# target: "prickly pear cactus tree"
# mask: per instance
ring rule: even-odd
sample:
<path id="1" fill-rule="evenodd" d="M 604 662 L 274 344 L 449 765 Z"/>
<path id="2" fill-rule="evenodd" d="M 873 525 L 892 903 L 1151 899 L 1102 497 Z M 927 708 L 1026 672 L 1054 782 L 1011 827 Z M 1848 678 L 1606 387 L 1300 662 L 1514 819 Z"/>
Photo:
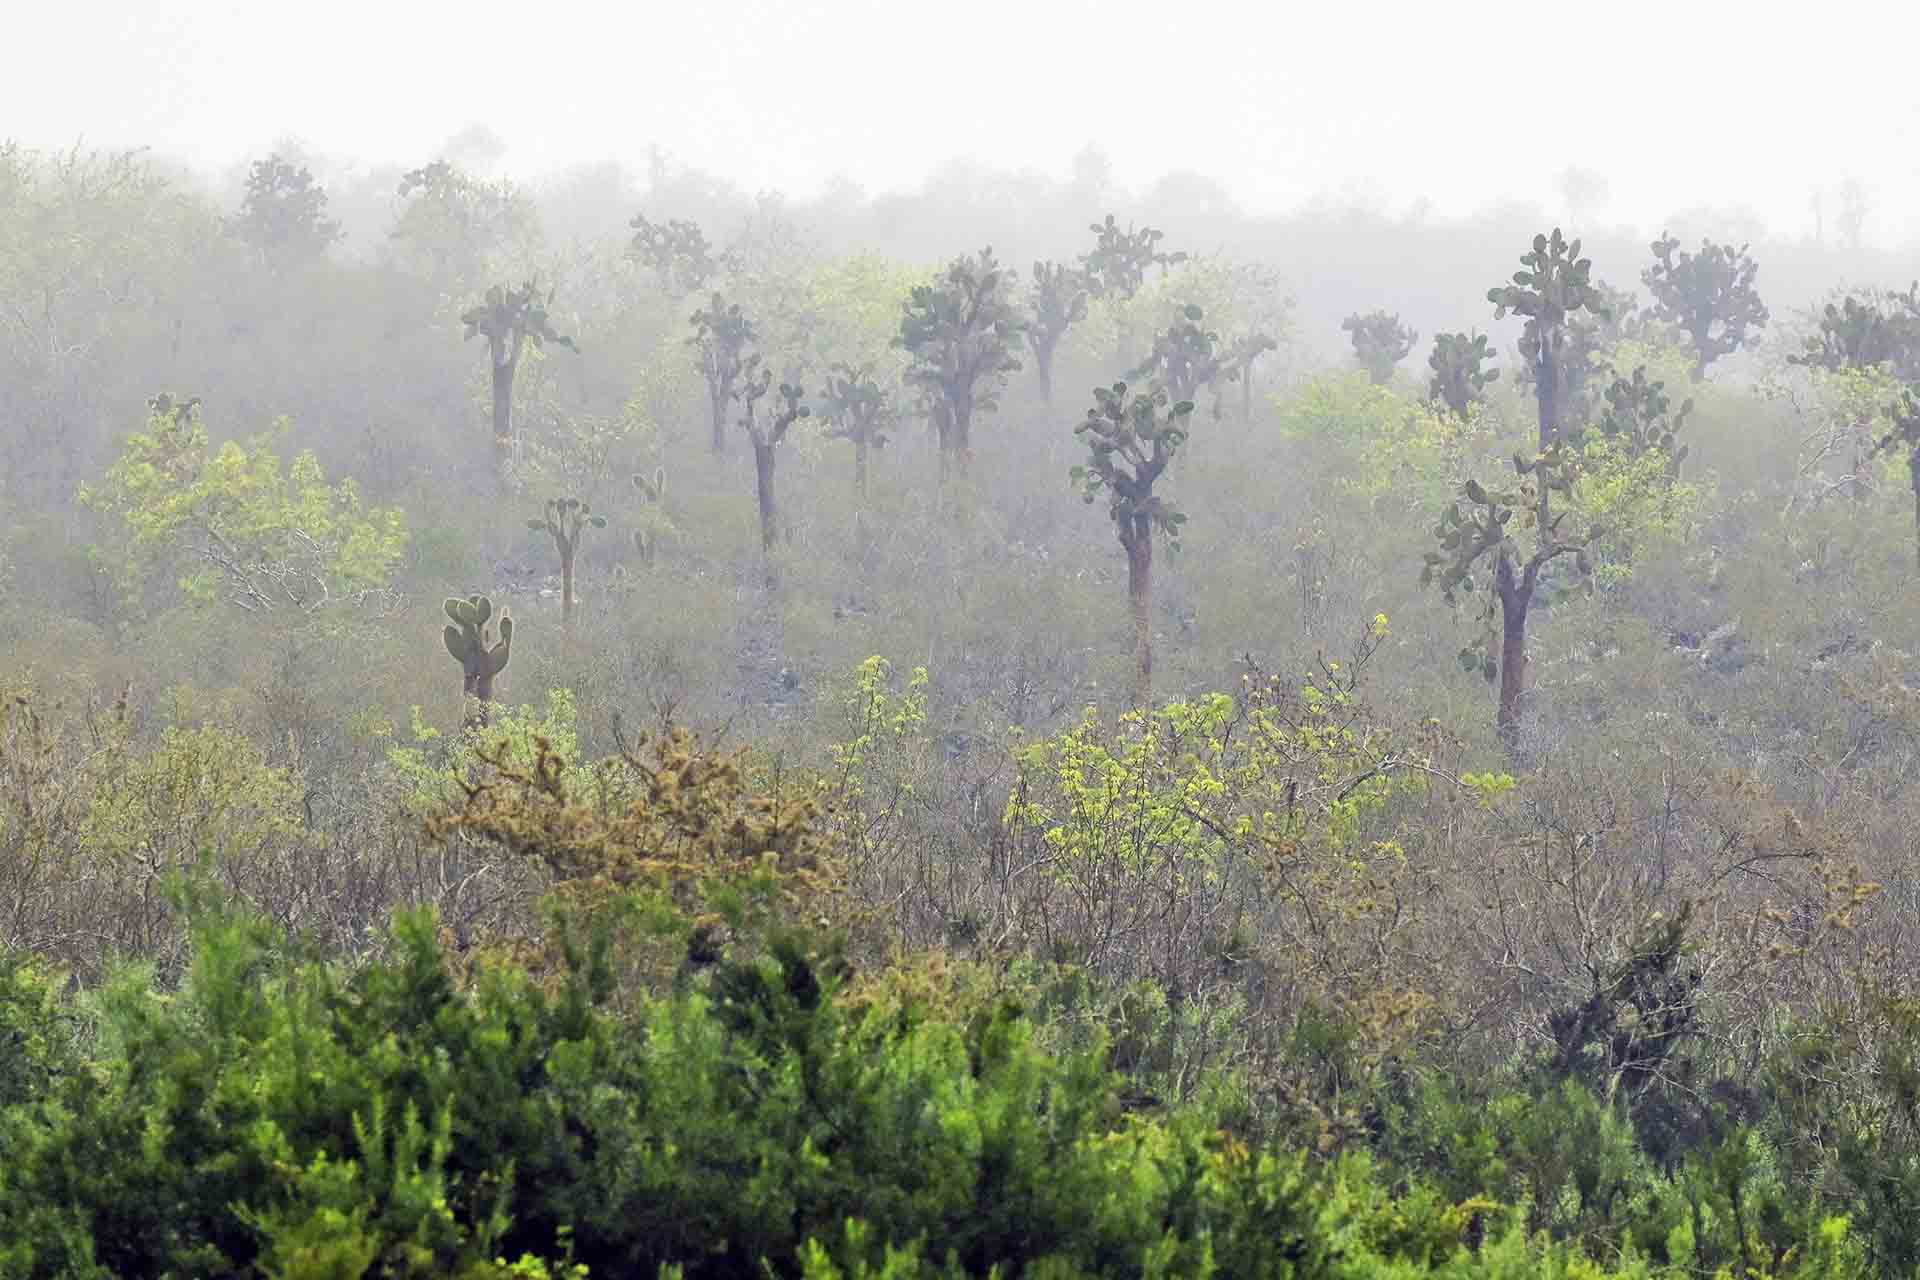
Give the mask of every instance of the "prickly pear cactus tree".
<path id="1" fill-rule="evenodd" d="M 631 242 L 632 251 L 641 262 L 654 270 L 661 289 L 682 296 L 704 289 L 719 273 L 722 266 L 701 228 L 693 221 L 676 219 L 661 223 L 652 222 L 643 214 L 636 214 L 629 224 L 634 233 Z"/>
<path id="2" fill-rule="evenodd" d="M 1456 417 L 1467 418 L 1472 406 L 1483 401 L 1486 387 L 1499 379 L 1499 370 L 1486 367 L 1493 355 L 1486 335 L 1455 332 L 1437 334 L 1428 361 L 1432 374 L 1429 385 L 1429 399 L 1443 403 Z"/>
<path id="3" fill-rule="evenodd" d="M 1052 405 L 1052 366 L 1058 344 L 1070 327 L 1085 318 L 1090 287 L 1086 274 L 1079 269 L 1050 261 L 1034 262 L 1028 301 L 1028 321 L 1024 336 L 1032 353 L 1044 405 Z"/>
<path id="4" fill-rule="evenodd" d="M 933 422 L 939 436 L 943 476 L 951 464 L 964 474 L 971 457 L 970 432 L 975 413 L 995 409 L 1009 373 L 1022 367 L 1015 353 L 1026 323 L 1013 302 L 1011 274 L 996 261 L 989 246 L 977 254 L 955 258 L 935 283 L 912 288 L 893 344 L 907 352 L 910 360 L 905 379 L 930 393 Z"/>
<path id="5" fill-rule="evenodd" d="M 575 560 L 583 531 L 588 528 L 604 529 L 607 523 L 606 518 L 593 512 L 588 504 L 576 497 L 567 496 L 547 499 L 541 517 L 527 520 L 529 530 L 547 533 L 558 552 L 562 573 L 562 625 L 570 628 L 575 607 Z"/>
<path id="6" fill-rule="evenodd" d="M 666 491 L 667 474 L 664 467 L 656 467 L 651 475 L 636 473 L 630 478 L 642 504 L 643 516 L 632 533 L 633 544 L 642 563 L 650 567 L 656 562 L 661 533 L 668 523 L 662 510 Z"/>
<path id="7" fill-rule="evenodd" d="M 1075 431 L 1089 447 L 1089 462 L 1071 469 L 1070 478 L 1089 505 L 1104 494 L 1128 563 L 1128 592 L 1135 639 L 1135 703 L 1143 708 L 1151 704 L 1152 655 L 1151 626 L 1153 534 L 1163 533 L 1175 549 L 1186 517 L 1154 493 L 1154 486 L 1186 441 L 1194 405 L 1190 399 L 1173 400 L 1164 385 L 1132 393 L 1124 381 L 1094 390 L 1095 402 Z"/>
<path id="8" fill-rule="evenodd" d="M 1658 450 L 1667 457 L 1670 474 L 1676 474 L 1689 449 L 1676 439 L 1694 405 L 1690 397 L 1674 410 L 1662 380 L 1648 380 L 1644 366 L 1637 366 L 1631 378 L 1616 378 L 1605 393 L 1605 406 L 1597 425 L 1602 436 L 1622 447 L 1630 459 Z"/>
<path id="9" fill-rule="evenodd" d="M 1265 355 L 1279 350 L 1279 341 L 1263 330 L 1236 335 L 1226 341 L 1221 361 L 1222 376 L 1225 381 L 1238 384 L 1241 392 L 1241 422 L 1250 422 L 1254 381 L 1254 365 Z M 1215 394 L 1214 415 L 1219 418 L 1219 396 Z"/>
<path id="10" fill-rule="evenodd" d="M 524 350 L 529 343 L 537 349 L 551 342 L 578 353 L 574 339 L 553 329 L 548 309 L 554 293 L 541 297 L 533 281 L 529 281 L 514 289 L 496 285 L 488 289 L 482 302 L 461 314 L 467 340 L 479 335 L 487 340 L 490 354 L 494 448 L 496 472 L 504 475 L 511 457 L 514 440 L 513 411 L 514 382 Z"/>
<path id="11" fill-rule="evenodd" d="M 737 303 L 728 304 L 718 292 L 712 294 L 707 307 L 694 313 L 690 321 L 695 331 L 688 341 L 708 390 L 711 415 L 711 449 L 716 456 L 725 452 L 727 415 L 750 348 L 757 337 L 754 324 Z"/>
<path id="12" fill-rule="evenodd" d="M 777 517 L 775 495 L 775 450 L 795 422 L 810 416 L 811 409 L 801 402 L 805 393 L 800 387 L 783 381 L 778 387 L 776 403 L 761 416 L 757 403 L 767 396 L 772 380 L 771 370 L 761 366 L 759 355 L 749 357 L 742 375 L 740 394 L 743 410 L 740 421 L 750 440 L 755 460 L 756 486 L 764 554 L 771 554 L 777 534 Z"/>
<path id="13" fill-rule="evenodd" d="M 1920 283 L 1903 294 L 1878 295 L 1870 291 L 1866 297 L 1845 296 L 1838 307 L 1829 302 L 1820 315 L 1816 332 L 1804 340 L 1801 352 L 1788 357 L 1790 363 L 1835 372 L 1851 368 L 1866 369 L 1888 366 L 1897 377 L 1920 378 Z"/>
<path id="14" fill-rule="evenodd" d="M 270 270 L 280 273 L 318 261 L 343 235 L 339 221 L 326 217 L 328 195 L 308 169 L 274 153 L 250 166 L 244 198 L 233 229 L 254 250 Z"/>
<path id="15" fill-rule="evenodd" d="M 1675 325 L 1689 335 L 1695 352 L 1694 378 L 1700 380 L 1712 362 L 1736 351 L 1747 341 L 1748 331 L 1764 328 L 1770 316 L 1754 285 L 1758 268 L 1744 243 L 1738 249 L 1703 238 L 1698 254 L 1679 249 L 1679 240 L 1665 233 L 1650 246 L 1655 260 L 1640 276 L 1654 300 L 1653 319 Z"/>
<path id="16" fill-rule="evenodd" d="M 503 608 L 496 629 L 492 624 L 494 613 L 492 602 L 484 595 L 476 594 L 465 598 L 447 598 L 443 607 L 451 622 L 443 628 L 443 641 L 448 652 L 462 668 L 464 694 L 470 700 L 466 716 L 468 726 L 484 726 L 488 720 L 495 679 L 508 664 L 514 628 L 512 618 Z"/>
<path id="17" fill-rule="evenodd" d="M 837 362 L 829 370 L 821 396 L 823 418 L 829 423 L 827 434 L 832 438 L 849 440 L 853 445 L 855 460 L 855 491 L 862 496 L 867 492 L 870 450 L 885 447 L 887 439 L 884 429 L 894 421 L 896 413 L 893 396 L 876 380 L 872 364 L 851 365 Z"/>
<path id="18" fill-rule="evenodd" d="M 1500 683 L 1496 729 L 1510 750 L 1518 747 L 1521 703 L 1527 685 L 1526 627 L 1543 569 L 1562 556 L 1573 556 L 1583 578 L 1589 575 L 1586 549 L 1603 531 L 1590 525 L 1577 531 L 1570 501 L 1554 514 L 1548 497 L 1556 492 L 1571 500 L 1578 475 L 1579 456 L 1562 443 L 1531 460 L 1515 456 L 1516 482 L 1506 488 L 1490 489 L 1469 478 L 1433 529 L 1438 548 L 1425 553 L 1421 584 L 1438 586 L 1446 603 L 1457 608 L 1465 598 L 1477 599 L 1486 637 L 1482 644 L 1461 650 L 1462 665 Z"/>
<path id="19" fill-rule="evenodd" d="M 1603 316 L 1606 304 L 1591 279 L 1591 260 L 1579 256 L 1580 240 L 1567 241 L 1557 227 L 1549 235 L 1535 235 L 1530 251 L 1520 257 L 1523 269 L 1514 273 L 1510 283 L 1489 289 L 1486 299 L 1495 306 L 1495 319 L 1502 319 L 1510 312 L 1526 319 L 1519 347 L 1532 372 L 1539 413 L 1539 447 L 1544 453 L 1563 434 L 1569 358 L 1567 348 L 1569 319 L 1581 311 Z"/>
<path id="20" fill-rule="evenodd" d="M 1196 304 L 1186 304 L 1169 326 L 1156 334 L 1150 354 L 1139 366 L 1128 371 L 1128 377 L 1139 381 L 1150 380 L 1164 389 L 1175 403 L 1193 400 L 1202 388 L 1215 390 L 1215 417 L 1219 417 L 1217 387 L 1236 374 L 1230 365 L 1219 333 L 1206 327 L 1204 310 Z"/>
<path id="21" fill-rule="evenodd" d="M 1148 271 L 1155 267 L 1165 270 L 1188 259 L 1185 252 L 1166 253 L 1157 248 L 1165 233 L 1149 226 L 1136 227 L 1131 223 L 1123 230 L 1112 215 L 1107 215 L 1103 222 L 1091 224 L 1089 228 L 1097 237 L 1094 249 L 1080 256 L 1081 273 L 1094 296 L 1122 301 L 1131 300 L 1145 284 Z"/>
<path id="22" fill-rule="evenodd" d="M 1418 338 L 1418 333 L 1402 324 L 1397 314 L 1378 310 L 1367 314 L 1353 313 L 1343 320 L 1342 329 L 1348 333 L 1358 361 L 1367 372 L 1374 385 L 1385 385 L 1391 378 L 1395 367 L 1410 354 Z"/>
<path id="23" fill-rule="evenodd" d="M 1916 565 L 1920 568 L 1920 400 L 1911 388 L 1903 390 L 1888 412 L 1893 427 L 1877 444 L 1875 453 L 1906 450 L 1911 488 L 1914 492 L 1916 535 Z"/>

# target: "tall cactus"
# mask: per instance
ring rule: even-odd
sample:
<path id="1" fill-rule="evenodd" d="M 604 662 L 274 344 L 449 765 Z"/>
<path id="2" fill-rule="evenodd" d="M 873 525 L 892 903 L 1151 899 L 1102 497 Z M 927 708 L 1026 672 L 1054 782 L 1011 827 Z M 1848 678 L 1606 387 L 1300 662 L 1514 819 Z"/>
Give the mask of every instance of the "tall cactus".
<path id="1" fill-rule="evenodd" d="M 747 359 L 740 394 L 744 410 L 740 423 L 748 434 L 753 449 L 756 472 L 756 487 L 764 554 L 771 555 L 777 532 L 777 523 L 774 484 L 775 450 L 795 421 L 810 416 L 810 408 L 800 403 L 805 392 L 798 386 L 783 382 L 778 387 L 779 406 L 769 412 L 769 421 L 762 423 L 757 412 L 757 402 L 767 394 L 772 380 L 771 370 L 760 366 L 760 356 L 756 354 Z"/>
<path id="2" fill-rule="evenodd" d="M 494 612 L 492 602 L 485 595 L 475 594 L 464 599 L 448 597 L 443 607 L 451 622 L 442 631 L 447 652 L 462 666 L 464 695 L 474 700 L 467 711 L 467 724 L 483 726 L 487 723 L 489 704 L 493 701 L 494 680 L 508 664 L 513 634 L 513 620 L 503 608 L 499 616 L 497 636 L 490 625 Z"/>
<path id="3" fill-rule="evenodd" d="M 1449 411 L 1458 417 L 1466 418 L 1472 405 L 1483 401 L 1486 386 L 1499 379 L 1499 370 L 1482 368 L 1492 355 L 1486 335 L 1454 332 L 1437 334 L 1428 364 L 1433 373 L 1429 386 L 1429 398 L 1444 403 Z"/>
<path id="4" fill-rule="evenodd" d="M 725 453 L 727 410 L 736 393 L 736 384 L 744 368 L 747 353 L 757 336 L 754 324 L 737 303 L 729 304 L 715 291 L 707 308 L 695 313 L 690 320 L 695 332 L 688 340 L 708 389 L 711 415 L 711 450 L 716 456 Z"/>
<path id="5" fill-rule="evenodd" d="M 1089 447 L 1088 464 L 1072 467 L 1069 478 L 1089 505 L 1104 493 L 1109 501 L 1109 512 L 1128 560 L 1128 594 L 1135 635 L 1135 703 L 1143 708 L 1151 705 L 1152 647 L 1151 643 L 1152 541 L 1156 531 L 1163 533 L 1175 548 L 1185 516 L 1153 492 L 1155 484 L 1187 439 L 1194 406 L 1190 398 L 1171 403 L 1167 387 L 1155 385 L 1150 391 L 1130 393 L 1124 381 L 1094 389 L 1095 403 L 1075 431 Z"/>
<path id="6" fill-rule="evenodd" d="M 1249 424 L 1251 418 L 1254 378 L 1253 365 L 1265 354 L 1279 351 L 1279 342 L 1265 331 L 1255 330 L 1226 340 L 1222 367 L 1227 380 L 1238 382 L 1241 392 L 1241 421 Z M 1219 403 L 1216 393 L 1215 414 L 1217 419 Z"/>
<path id="7" fill-rule="evenodd" d="M 641 496 L 643 502 L 651 506 L 663 503 L 666 486 L 666 472 L 664 467 L 656 467 L 651 476 L 637 473 L 632 476 L 632 483 Z M 632 535 L 634 546 L 643 563 L 651 567 L 656 561 L 659 538 L 658 530 L 643 525 L 634 530 Z M 662 518 L 656 515 L 656 521 Z"/>
<path id="8" fill-rule="evenodd" d="M 1150 355 L 1140 364 L 1127 372 L 1127 376 L 1135 379 L 1152 378 L 1176 403 L 1194 399 L 1202 388 L 1215 390 L 1215 414 L 1218 418 L 1218 385 L 1221 380 L 1235 376 L 1219 333 L 1204 326 L 1204 310 L 1198 305 L 1187 303 L 1167 328 L 1156 334 Z"/>
<path id="9" fill-rule="evenodd" d="M 655 269 L 661 290 L 683 295 L 703 289 L 720 272 L 722 264 L 714 255 L 704 233 L 697 223 L 676 218 L 657 224 L 643 214 L 636 214 L 628 226 L 635 231 L 630 245 L 636 258 Z"/>
<path id="10" fill-rule="evenodd" d="M 527 520 L 527 527 L 534 532 L 546 532 L 555 545 L 562 567 L 562 626 L 570 628 L 575 605 L 574 580 L 575 559 L 583 531 L 586 527 L 605 528 L 607 522 L 604 516 L 593 513 L 589 505 L 580 499 L 569 496 L 547 500 L 541 517 Z"/>
<path id="11" fill-rule="evenodd" d="M 1111 214 L 1101 223 L 1089 224 L 1097 239 L 1095 249 L 1081 256 L 1081 270 L 1094 295 L 1130 301 L 1144 285 L 1148 270 L 1158 265 L 1163 272 L 1189 258 L 1185 252 L 1164 253 L 1157 246 L 1165 233 L 1149 226 L 1135 227 L 1130 223 L 1123 232 Z"/>
<path id="12" fill-rule="evenodd" d="M 1529 252 L 1520 257 L 1525 269 L 1514 273 L 1509 284 L 1494 287 L 1485 295 L 1495 308 L 1495 319 L 1502 319 L 1510 312 L 1526 318 L 1520 348 L 1532 368 L 1539 413 L 1539 449 L 1544 452 L 1561 437 L 1567 403 L 1569 354 L 1567 350 L 1570 319 L 1583 310 L 1604 316 L 1609 308 L 1591 278 L 1592 260 L 1580 257 L 1580 240 L 1566 241 L 1558 227 L 1549 235 L 1535 235 Z"/>
<path id="13" fill-rule="evenodd" d="M 1591 525 L 1575 536 L 1561 532 L 1570 512 L 1549 513 L 1549 493 L 1572 498 L 1581 460 L 1562 442 L 1532 460 L 1516 455 L 1513 461 L 1518 480 L 1512 487 L 1490 490 L 1472 478 L 1463 483 L 1460 501 L 1451 502 L 1433 531 L 1439 549 L 1425 553 L 1421 585 L 1437 584 L 1448 606 L 1457 606 L 1462 595 L 1479 595 L 1479 616 L 1487 631 L 1486 643 L 1461 650 L 1462 665 L 1500 683 L 1495 729 L 1510 751 L 1518 747 L 1521 704 L 1527 683 L 1526 635 L 1528 619 L 1542 571 L 1556 558 L 1572 554 L 1583 578 L 1588 572 L 1587 549 L 1603 532 Z M 1491 575 L 1475 575 L 1481 563 L 1491 568 Z"/>
<path id="14" fill-rule="evenodd" d="M 906 302 L 893 345 L 909 353 L 908 384 L 927 390 L 940 446 L 942 478 L 954 467 L 964 476 L 971 457 L 970 433 L 976 412 L 995 409 L 1008 373 L 1022 367 L 1014 352 L 1027 323 L 1011 297 L 1011 275 L 995 260 L 990 246 L 976 255 L 963 255 L 953 260 L 934 283 L 913 287 Z"/>
<path id="15" fill-rule="evenodd" d="M 1394 369 L 1412 350 L 1419 336 L 1417 332 L 1403 325 L 1396 313 L 1377 310 L 1366 314 L 1352 313 L 1342 321 L 1342 329 L 1348 332 L 1358 361 L 1367 372 L 1373 385 L 1384 385 L 1391 379 Z"/>
<path id="16" fill-rule="evenodd" d="M 855 492 L 864 498 L 867 490 L 870 449 L 885 447 L 887 437 L 882 428 L 894 419 L 895 411 L 892 396 L 875 379 L 871 364 L 856 366 L 838 362 L 830 368 L 822 394 L 822 414 L 831 424 L 827 433 L 831 438 L 846 439 L 855 446 Z"/>
<path id="17" fill-rule="evenodd" d="M 1653 317 L 1679 326 L 1689 335 L 1695 350 L 1694 380 L 1702 379 L 1710 362 L 1738 350 L 1746 340 L 1748 329 L 1764 328 L 1770 315 L 1753 284 L 1758 269 L 1745 244 L 1736 248 L 1703 239 L 1698 254 L 1679 250 L 1679 240 L 1665 233 L 1650 246 L 1656 262 L 1642 272 L 1642 280 L 1654 297 Z"/>
<path id="18" fill-rule="evenodd" d="M 1034 356 L 1043 404 L 1050 408 L 1052 404 L 1052 371 L 1054 355 L 1059 342 L 1069 328 L 1086 317 L 1090 285 L 1084 271 L 1048 260 L 1033 263 L 1028 309 L 1031 316 L 1024 334 Z"/>
<path id="19" fill-rule="evenodd" d="M 553 329 L 549 313 L 553 291 L 542 298 L 531 280 L 512 290 L 498 284 L 488 289 L 482 302 L 461 314 L 465 340 L 480 335 L 488 340 L 490 354 L 493 431 L 496 469 L 503 473 L 511 456 L 514 432 L 512 408 L 513 388 L 519 362 L 528 342 L 538 349 L 549 341 L 578 353 L 579 349 L 573 338 Z"/>

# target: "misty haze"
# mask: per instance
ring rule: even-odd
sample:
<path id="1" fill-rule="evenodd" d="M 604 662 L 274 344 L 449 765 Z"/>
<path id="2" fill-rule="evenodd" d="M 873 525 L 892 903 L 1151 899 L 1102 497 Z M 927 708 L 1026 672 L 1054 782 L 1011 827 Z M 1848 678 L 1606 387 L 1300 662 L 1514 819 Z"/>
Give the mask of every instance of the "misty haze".
<path id="1" fill-rule="evenodd" d="M 582 11 L 347 4 L 305 16 L 210 2 L 176 14 L 90 0 L 16 20 L 0 130 L 0 1277 L 173 1277 L 1912 1277 L 1920 1271 L 1920 105 L 1912 90 L 1913 15 L 1620 7 L 1586 17 L 1517 6 L 1390 11 L 844 3 Z"/>

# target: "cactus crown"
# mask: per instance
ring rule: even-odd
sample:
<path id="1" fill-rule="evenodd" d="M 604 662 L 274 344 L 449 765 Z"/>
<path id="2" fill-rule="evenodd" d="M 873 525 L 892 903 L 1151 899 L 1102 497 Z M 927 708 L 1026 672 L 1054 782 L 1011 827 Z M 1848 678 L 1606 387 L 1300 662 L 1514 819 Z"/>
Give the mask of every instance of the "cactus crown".
<path id="1" fill-rule="evenodd" d="M 545 502 L 542 517 L 527 520 L 528 529 L 535 532 L 546 532 L 563 551 L 575 546 L 584 527 L 605 528 L 607 523 L 605 516 L 594 513 L 589 504 L 575 497 L 565 496 L 549 499 Z"/>
<path id="2" fill-rule="evenodd" d="M 444 602 L 444 610 L 451 621 L 443 630 L 443 639 L 448 652 L 461 665 L 469 683 L 483 678 L 489 680 L 505 668 L 509 660 L 514 622 L 504 609 L 500 612 L 497 631 L 489 625 L 494 615 L 493 603 L 485 595 L 475 594 L 463 599 L 454 596 Z"/>

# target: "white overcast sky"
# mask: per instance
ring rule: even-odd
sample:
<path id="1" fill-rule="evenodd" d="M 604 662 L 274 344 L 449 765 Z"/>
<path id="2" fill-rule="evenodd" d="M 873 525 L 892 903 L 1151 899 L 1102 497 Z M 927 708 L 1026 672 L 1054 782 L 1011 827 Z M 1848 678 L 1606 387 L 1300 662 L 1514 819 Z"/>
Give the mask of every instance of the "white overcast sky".
<path id="1" fill-rule="evenodd" d="M 1572 162 L 1608 177 L 1608 218 L 1649 226 L 1682 207 L 1746 205 L 1784 235 L 1811 228 L 1810 193 L 1825 187 L 1830 228 L 1839 183 L 1855 177 L 1870 191 L 1869 239 L 1887 244 L 1920 236 L 1920 78 L 1912 68 L 1920 11 L 1916 3 L 1565 3 L 1222 0 L 723 0 L 565 4 L 333 0 L 324 3 L 31 0 L 8 19 L 8 70 L 0 79 L 0 136 L 36 146 L 146 144 L 209 169 L 224 168 L 290 134 L 320 153 L 374 163 L 419 163 L 462 127 L 484 122 L 509 144 L 503 169 L 527 179 L 586 161 L 623 160 L 643 172 L 649 145 L 753 189 L 809 194 L 840 173 L 872 192 L 914 187 L 944 160 L 960 157 L 1065 176 L 1073 155 L 1091 141 L 1105 149 L 1123 186 L 1185 168 L 1216 177 L 1249 210 L 1282 209 L 1342 188 L 1375 192 L 1396 210 L 1424 197 L 1440 215 L 1462 215 L 1509 197 L 1560 207 L 1552 176 Z"/>

